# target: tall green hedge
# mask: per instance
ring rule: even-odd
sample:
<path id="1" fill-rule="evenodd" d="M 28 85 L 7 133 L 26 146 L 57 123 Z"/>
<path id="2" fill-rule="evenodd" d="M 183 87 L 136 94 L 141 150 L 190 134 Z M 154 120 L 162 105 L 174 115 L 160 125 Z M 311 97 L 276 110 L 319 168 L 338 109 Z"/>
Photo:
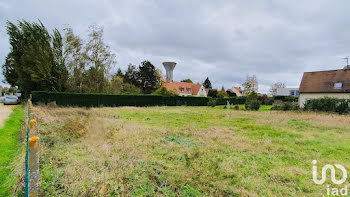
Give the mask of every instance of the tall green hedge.
<path id="1" fill-rule="evenodd" d="M 32 91 L 32 103 L 42 103 L 46 104 L 55 101 L 57 105 L 62 106 L 75 106 L 86 107 L 109 106 L 160 106 L 164 105 L 169 106 L 185 105 L 192 106 L 206 106 L 210 98 L 208 97 L 192 97 L 170 96 L 170 97 L 155 95 L 121 95 L 99 94 L 92 94 L 70 93 L 53 92 L 41 91 Z"/>

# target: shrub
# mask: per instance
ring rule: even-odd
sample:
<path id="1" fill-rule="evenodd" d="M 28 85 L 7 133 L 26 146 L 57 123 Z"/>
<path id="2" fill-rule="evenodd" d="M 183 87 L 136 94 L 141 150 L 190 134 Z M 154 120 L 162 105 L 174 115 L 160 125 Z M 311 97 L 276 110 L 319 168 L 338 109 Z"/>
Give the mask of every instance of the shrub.
<path id="1" fill-rule="evenodd" d="M 245 105 L 245 108 L 248 110 L 255 110 L 255 111 L 259 110 L 261 103 L 259 100 L 255 99 L 251 100 L 248 100 Z"/>
<path id="2" fill-rule="evenodd" d="M 235 110 L 239 110 L 239 108 L 240 110 L 239 105 L 235 105 L 234 108 Z"/>
<path id="3" fill-rule="evenodd" d="M 209 107 L 215 107 L 216 105 L 216 99 L 212 98 L 213 99 L 210 99 L 208 103 L 207 103 Z"/>
<path id="4" fill-rule="evenodd" d="M 178 94 L 173 90 L 168 90 L 168 89 L 164 87 L 161 87 L 158 89 L 153 93 L 151 94 L 153 95 L 168 96 L 175 96 Z"/>
<path id="5" fill-rule="evenodd" d="M 33 103 L 42 103 L 46 104 L 55 101 L 58 106 L 74 106 L 87 107 L 110 106 L 160 106 L 164 105 L 171 106 L 183 105 L 194 106 L 206 106 L 210 98 L 206 97 L 195 97 L 187 96 L 189 97 L 175 96 L 146 95 L 123 95 L 101 94 L 92 94 L 70 93 L 53 92 L 41 91 L 32 91 L 32 99 Z"/>
<path id="6" fill-rule="evenodd" d="M 229 97 L 228 93 L 226 91 L 222 90 L 220 90 L 219 92 L 218 90 L 216 97 L 219 98 L 225 98 Z"/>
<path id="7" fill-rule="evenodd" d="M 280 103 L 273 105 L 274 106 L 270 109 L 273 110 L 280 110 L 284 111 L 297 110 L 299 109 L 299 107 L 297 103 L 287 102 L 283 102 L 281 103 Z"/>
<path id="8" fill-rule="evenodd" d="M 318 99 L 313 99 L 307 102 L 304 106 L 304 110 L 317 111 L 331 112 L 335 112 L 340 114 L 349 113 L 350 109 L 350 100 L 343 99 L 339 99 L 333 98 L 326 97 Z"/>
<path id="9" fill-rule="evenodd" d="M 255 110 L 255 111 L 259 110 L 261 103 L 262 102 L 258 100 L 258 96 L 256 92 L 251 92 L 247 97 L 245 105 L 246 110 Z"/>

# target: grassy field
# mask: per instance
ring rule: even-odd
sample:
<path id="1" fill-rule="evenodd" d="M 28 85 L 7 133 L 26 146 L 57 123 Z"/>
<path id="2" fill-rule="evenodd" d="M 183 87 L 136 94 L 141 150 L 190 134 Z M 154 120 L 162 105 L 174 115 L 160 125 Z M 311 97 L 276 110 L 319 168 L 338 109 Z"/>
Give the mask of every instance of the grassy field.
<path id="1" fill-rule="evenodd" d="M 138 108 L 133 107 L 111 108 L 58 108 L 37 106 L 34 115 L 38 121 L 37 133 L 40 137 L 42 146 L 41 157 L 41 196 L 175 196 L 319 196 L 325 194 L 325 185 L 315 185 L 312 180 L 312 160 L 316 159 L 320 165 L 339 163 L 350 169 L 350 117 L 337 115 L 302 112 L 259 111 L 259 112 L 238 111 L 227 109 L 203 107 L 160 107 Z"/>
<path id="2" fill-rule="evenodd" d="M 22 125 L 22 121 L 24 118 L 24 108 L 20 106 L 20 107 L 15 108 L 8 118 L 5 122 L 3 128 L 0 128 L 0 196 L 11 196 L 13 190 L 18 181 L 18 178 L 14 172 L 14 169 L 18 169 L 20 164 L 13 162 L 17 160 L 22 150 L 20 140 L 19 141 L 20 136 L 20 132 Z"/>

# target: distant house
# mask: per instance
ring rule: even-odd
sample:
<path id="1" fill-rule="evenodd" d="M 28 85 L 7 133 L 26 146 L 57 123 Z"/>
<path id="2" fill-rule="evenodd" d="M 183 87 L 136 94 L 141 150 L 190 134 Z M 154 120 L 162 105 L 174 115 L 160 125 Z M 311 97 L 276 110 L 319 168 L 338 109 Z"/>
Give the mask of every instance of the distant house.
<path id="1" fill-rule="evenodd" d="M 299 95 L 299 88 L 277 88 L 277 90 L 275 96 L 294 96 L 298 97 Z"/>
<path id="2" fill-rule="evenodd" d="M 300 96 L 299 97 L 299 103 L 300 107 L 303 107 L 305 103 L 309 100 L 317 98 L 328 97 L 344 99 L 350 99 L 350 69 L 341 69 L 337 70 L 333 70 L 312 72 L 305 72 L 302 79 L 299 89 Z"/>
<path id="3" fill-rule="evenodd" d="M 239 96 L 244 96 L 244 94 L 240 87 L 232 87 L 232 88 L 227 90 L 226 92 L 228 93 L 230 97 L 236 96 L 241 97 Z"/>
<path id="4" fill-rule="evenodd" d="M 168 89 L 169 90 L 174 90 L 178 95 L 183 96 L 202 96 L 206 97 L 207 96 L 207 92 L 202 84 L 189 83 L 185 82 L 165 82 L 162 86 Z"/>

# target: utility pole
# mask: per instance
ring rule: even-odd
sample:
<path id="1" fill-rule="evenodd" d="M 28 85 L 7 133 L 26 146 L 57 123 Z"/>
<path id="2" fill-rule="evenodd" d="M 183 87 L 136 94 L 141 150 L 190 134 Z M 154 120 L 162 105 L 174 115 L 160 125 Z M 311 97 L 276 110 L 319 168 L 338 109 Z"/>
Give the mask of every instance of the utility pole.
<path id="1" fill-rule="evenodd" d="M 347 63 L 346 66 L 350 65 L 349 64 L 348 62 L 349 58 L 348 56 L 342 59 L 346 59 Z"/>

